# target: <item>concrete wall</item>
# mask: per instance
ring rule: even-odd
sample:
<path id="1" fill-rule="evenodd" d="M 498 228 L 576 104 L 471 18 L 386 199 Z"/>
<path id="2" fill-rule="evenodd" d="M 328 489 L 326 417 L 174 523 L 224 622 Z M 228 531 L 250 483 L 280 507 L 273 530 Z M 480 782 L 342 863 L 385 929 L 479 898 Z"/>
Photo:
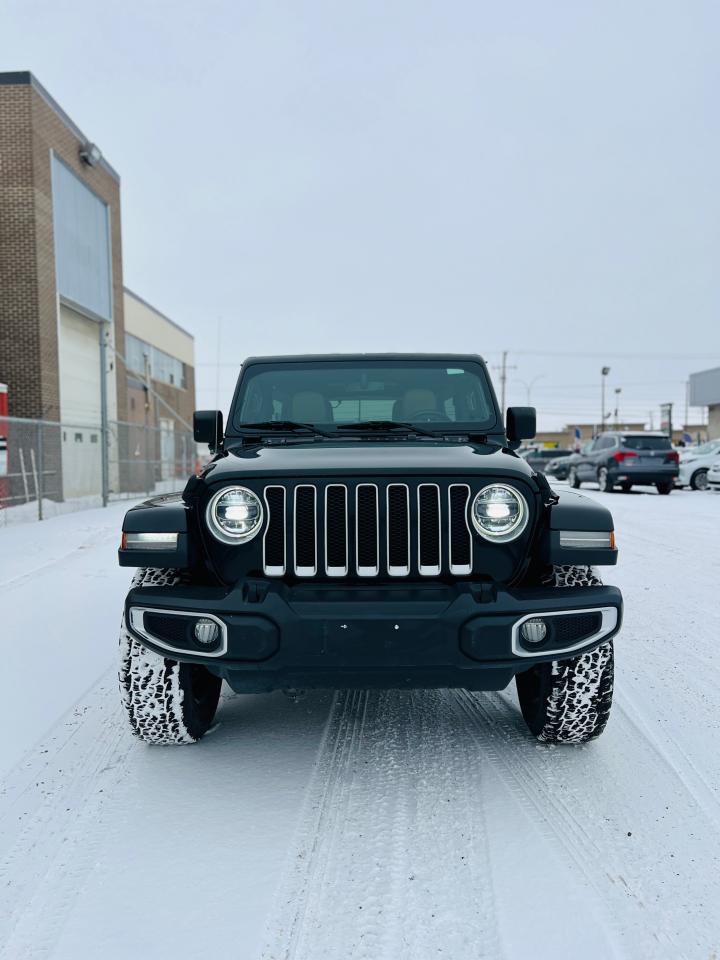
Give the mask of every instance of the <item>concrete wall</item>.
<path id="1" fill-rule="evenodd" d="M 708 432 L 708 439 L 720 439 L 720 403 L 718 404 L 709 405 Z"/>
<path id="2" fill-rule="evenodd" d="M 125 331 L 155 346 L 190 366 L 194 366 L 194 340 L 192 336 L 159 311 L 136 294 L 126 288 L 124 292 Z"/>

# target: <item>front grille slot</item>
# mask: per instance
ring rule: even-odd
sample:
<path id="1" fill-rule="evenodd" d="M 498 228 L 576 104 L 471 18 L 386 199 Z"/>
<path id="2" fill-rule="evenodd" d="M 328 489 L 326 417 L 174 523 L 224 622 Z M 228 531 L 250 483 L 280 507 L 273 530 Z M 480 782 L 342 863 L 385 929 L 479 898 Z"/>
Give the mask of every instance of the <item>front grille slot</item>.
<path id="1" fill-rule="evenodd" d="M 348 533 L 347 510 L 347 489 L 344 485 L 334 484 L 326 487 L 325 492 L 325 568 L 327 576 L 346 576 L 348 572 Z"/>
<path id="2" fill-rule="evenodd" d="M 418 521 L 417 525 L 419 573 L 424 576 L 438 576 L 441 568 L 441 529 L 440 492 L 437 484 L 420 484 L 417 491 L 418 505 Z"/>
<path id="3" fill-rule="evenodd" d="M 379 572 L 379 528 L 378 489 L 375 484 L 360 484 L 356 489 L 356 564 L 358 576 L 377 576 Z"/>
<path id="4" fill-rule="evenodd" d="M 470 497 L 470 487 L 465 484 L 451 484 L 448 491 L 449 526 L 450 530 L 449 547 L 450 573 L 457 575 L 469 575 L 472 570 L 472 538 L 467 519 L 468 502 Z"/>
<path id="5" fill-rule="evenodd" d="M 266 486 L 264 494 L 268 517 L 263 543 L 263 561 L 265 573 L 270 576 L 282 576 L 286 569 L 285 524 L 285 514 L 286 492 L 283 486 Z"/>
<path id="6" fill-rule="evenodd" d="M 294 547 L 295 573 L 299 576 L 315 576 L 317 571 L 316 506 L 316 488 L 312 485 L 301 485 L 295 488 L 294 515 Z"/>
<path id="7" fill-rule="evenodd" d="M 411 576 L 436 577 L 448 572 L 455 576 L 470 576 L 473 571 L 473 542 L 468 515 L 472 493 L 469 484 L 440 482 L 394 483 L 320 483 L 305 482 L 295 485 L 269 484 L 263 491 L 267 517 L 262 542 L 263 571 L 266 576 L 279 577 L 291 573 L 298 577 L 407 577 Z"/>
<path id="8" fill-rule="evenodd" d="M 388 575 L 393 576 L 408 576 L 410 568 L 410 522 L 408 488 L 406 484 L 390 484 L 387 488 L 387 555 Z"/>

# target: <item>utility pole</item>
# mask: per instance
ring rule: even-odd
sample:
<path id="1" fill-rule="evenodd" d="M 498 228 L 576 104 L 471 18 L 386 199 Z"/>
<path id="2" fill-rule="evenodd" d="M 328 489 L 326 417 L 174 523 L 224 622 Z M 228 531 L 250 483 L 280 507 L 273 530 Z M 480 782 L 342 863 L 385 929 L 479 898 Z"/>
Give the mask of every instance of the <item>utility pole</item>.
<path id="1" fill-rule="evenodd" d="M 615 406 L 614 410 L 615 428 L 617 431 L 619 428 L 619 400 L 622 388 L 618 387 L 614 389 L 615 395 Z"/>
<path id="2" fill-rule="evenodd" d="M 610 371 L 610 367 L 602 367 L 601 372 L 601 415 L 599 433 L 605 432 L 604 431 L 606 415 L 605 410 L 605 391 L 606 379 Z"/>
<path id="3" fill-rule="evenodd" d="M 518 368 L 515 366 L 508 366 L 507 361 L 508 351 L 503 351 L 501 365 L 493 368 L 500 371 L 501 401 L 501 413 L 504 418 L 505 412 L 506 387 L 507 379 L 507 374 L 508 370 L 513 370 Z"/>

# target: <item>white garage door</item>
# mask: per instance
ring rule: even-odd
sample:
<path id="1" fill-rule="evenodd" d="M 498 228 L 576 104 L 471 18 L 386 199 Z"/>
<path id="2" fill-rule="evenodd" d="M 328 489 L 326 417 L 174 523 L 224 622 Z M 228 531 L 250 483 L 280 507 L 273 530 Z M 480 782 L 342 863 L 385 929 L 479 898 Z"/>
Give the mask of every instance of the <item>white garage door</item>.
<path id="1" fill-rule="evenodd" d="M 101 392 L 99 325 L 62 305 L 60 311 L 59 369 L 60 373 L 60 411 L 63 424 L 62 447 L 63 494 L 66 499 L 100 493 L 102 475 L 100 434 L 101 412 L 100 400 Z"/>

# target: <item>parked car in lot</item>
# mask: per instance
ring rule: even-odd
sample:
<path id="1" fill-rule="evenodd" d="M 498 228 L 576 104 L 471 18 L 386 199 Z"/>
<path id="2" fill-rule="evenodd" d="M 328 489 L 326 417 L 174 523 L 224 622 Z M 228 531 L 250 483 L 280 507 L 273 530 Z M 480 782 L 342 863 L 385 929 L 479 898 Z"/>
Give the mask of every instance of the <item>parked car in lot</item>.
<path id="1" fill-rule="evenodd" d="M 679 475 L 677 481 L 677 486 L 688 487 L 694 490 L 705 490 L 709 486 L 707 477 L 709 469 L 720 455 L 720 440 L 713 440 L 694 448 L 683 450 L 680 454 Z"/>
<path id="2" fill-rule="evenodd" d="M 601 734 L 609 715 L 613 683 L 613 639 L 622 624 L 622 599 L 619 589 L 601 583 L 595 568 L 617 563 L 613 519 L 607 507 L 569 490 L 556 491 L 514 451 L 536 433 L 534 408 L 509 407 L 504 421 L 483 359 L 466 355 L 352 355 L 254 358 L 243 365 L 225 430 L 220 411 L 198 411 L 194 419 L 195 440 L 210 445 L 214 458 L 181 494 L 155 497 L 125 514 L 119 564 L 139 568 L 125 603 L 121 640 L 120 686 L 123 704 L 133 733 L 150 743 L 187 743 L 200 739 L 212 725 L 223 680 L 241 693 L 314 688 L 346 689 L 451 688 L 502 690 L 515 678 L 521 712 L 531 732 L 543 742 L 584 743 Z"/>
<path id="3" fill-rule="evenodd" d="M 543 473 L 548 472 L 548 466 L 556 460 L 560 460 L 570 457 L 574 451 L 555 448 L 530 448 L 519 453 L 536 472 Z"/>
<path id="4" fill-rule="evenodd" d="M 579 462 L 583 454 L 589 447 L 591 442 L 584 444 L 580 451 L 568 451 L 569 456 L 563 456 L 550 460 L 545 469 L 546 474 L 558 480 L 566 480 L 569 475 L 570 469 Z"/>
<path id="5" fill-rule="evenodd" d="M 707 474 L 708 486 L 709 489 L 715 492 L 720 492 L 720 457 L 718 457 L 709 469 Z"/>
<path id="6" fill-rule="evenodd" d="M 673 489 L 679 470 L 679 454 L 673 449 L 669 436 L 659 433 L 634 433 L 609 431 L 595 438 L 569 470 L 568 483 L 577 490 L 583 482 L 597 482 L 601 491 L 611 492 L 618 486 L 627 493 L 634 485 L 654 485 L 660 494 L 669 494 Z"/>

